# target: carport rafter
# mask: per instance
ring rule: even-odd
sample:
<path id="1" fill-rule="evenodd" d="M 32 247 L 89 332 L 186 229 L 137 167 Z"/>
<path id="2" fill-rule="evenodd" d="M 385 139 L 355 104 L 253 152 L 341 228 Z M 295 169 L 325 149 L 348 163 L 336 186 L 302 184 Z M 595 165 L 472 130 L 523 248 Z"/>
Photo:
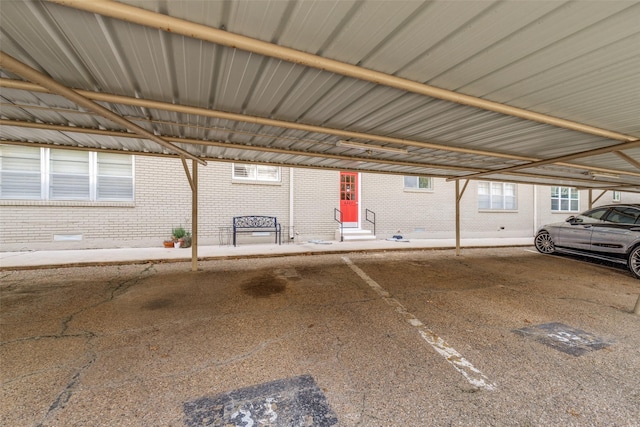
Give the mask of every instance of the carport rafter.
<path id="1" fill-rule="evenodd" d="M 308 169 L 362 172 L 381 174 L 423 176 L 424 172 L 397 171 L 381 170 L 369 168 L 359 168 L 355 169 L 347 167 L 321 166 L 311 164 L 261 161 L 245 159 L 203 157 L 202 159 L 207 161 L 222 162 L 245 163 Z M 38 142 L 31 142 L 1 139 L 0 144 L 5 144 L 25 146 L 31 146 L 82 151 L 115 152 L 134 155 L 170 158 L 180 158 L 180 155 L 123 150 L 114 150 L 91 147 L 63 146 L 50 143 Z M 577 182 L 591 183 L 594 181 L 584 178 L 562 177 L 521 173 L 515 173 L 512 175 L 524 178 L 530 178 L 532 181 L 528 181 L 518 180 L 501 177 L 500 179 L 486 178 L 486 181 L 515 183 L 519 184 L 528 183 L 534 185 L 552 185 L 545 180 L 553 179 L 555 184 L 561 184 L 571 182 Z M 305 152 L 294 152 L 282 149 L 284 154 L 313 157 L 325 157 L 329 159 L 355 161 L 359 163 L 380 163 L 398 166 L 397 162 L 374 159 L 333 155 L 311 155 Z M 221 142 L 192 140 L 194 144 L 221 146 L 230 148 L 229 143 Z M 244 149 L 251 151 L 255 150 L 259 151 L 274 150 L 263 147 L 251 146 L 243 146 Z M 608 190 L 615 190 L 637 192 L 629 189 L 624 190 L 622 185 L 607 187 Z M 420 168 L 425 167 L 424 164 L 414 164 L 405 162 L 399 165 Z M 446 174 L 430 173 L 429 176 L 440 178 L 446 178 L 451 175 Z M 633 188 L 638 185 L 628 185 Z M 179 141 L 190 141 L 188 140 L 175 140 Z M 609 184 L 618 184 L 613 182 Z M 537 179 L 541 181 L 533 181 Z"/>
<path id="2" fill-rule="evenodd" d="M 159 110 L 196 115 L 232 121 L 238 121 L 266 126 L 283 128 L 330 135 L 346 138 L 362 139 L 408 146 L 500 158 L 528 162 L 542 162 L 548 164 L 555 163 L 536 158 L 462 148 L 364 133 L 348 131 L 337 129 L 252 116 L 164 102 L 82 90 L 78 90 L 77 92 L 95 101 L 107 102 Z M 5 87 L 28 91 L 47 93 L 47 89 L 35 84 L 8 79 L 0 79 L 0 87 Z M 559 161 L 554 164 L 565 167 L 640 177 L 640 173 L 561 162 Z M 502 173 L 505 169 L 491 170 L 491 171 L 460 167 L 461 168 L 439 166 L 433 165 L 444 169 L 469 171 L 473 174 L 456 177 L 448 175 L 448 179 L 467 179 L 480 176 Z M 522 168 L 532 167 L 532 163 L 516 166 Z M 183 140 L 179 142 L 192 143 L 196 140 Z M 237 148 L 249 149 L 255 146 L 243 146 Z M 402 162 L 396 161 L 390 163 L 402 165 Z M 308 153 L 304 155 L 318 155 L 314 153 Z M 562 179 L 573 179 L 565 177 L 558 177 Z M 168 138 L 173 141 L 179 140 L 174 138 Z M 121 134 L 112 136 L 128 136 Z M 512 175 L 523 176 L 523 174 L 513 174 Z M 429 165 L 422 165 L 422 167 L 429 167 Z M 592 182 L 587 179 L 583 182 Z M 605 183 L 599 180 L 600 184 Z"/>
<path id="3" fill-rule="evenodd" d="M 544 160 L 525 160 L 531 163 L 458 177 L 449 177 L 454 180 L 463 179 L 472 179 L 529 168 L 612 152 L 640 146 L 637 136 L 629 135 L 504 104 L 440 88 L 381 72 L 253 38 L 228 32 L 220 29 L 109 0 L 47 0 L 49 2 L 176 34 L 217 44 L 333 73 L 426 96 L 537 122 L 624 142 L 621 144 Z"/>
<path id="4" fill-rule="evenodd" d="M 390 160 L 367 157 L 348 156 L 344 155 L 296 150 L 274 147 L 251 145 L 223 141 L 201 140 L 184 138 L 164 137 L 170 141 L 185 144 L 211 146 L 226 148 L 230 148 L 279 154 L 284 154 L 300 156 L 315 157 L 338 160 L 348 160 L 384 164 L 448 170 L 463 172 L 466 171 L 482 171 L 482 169 L 450 165 L 442 165 L 430 163 L 424 163 Z M 0 119 L 0 125 L 7 126 L 15 126 L 64 132 L 86 133 L 96 135 L 130 138 L 137 138 L 139 136 L 118 131 L 86 128 L 80 128 L 62 125 L 52 125 L 48 124 Z"/>
<path id="5" fill-rule="evenodd" d="M 630 164 L 634 166 L 639 169 L 640 169 L 640 161 L 637 160 L 620 151 L 614 151 L 614 154 L 621 158 Z"/>
<path id="6" fill-rule="evenodd" d="M 381 72 L 260 40 L 140 8 L 109 0 L 46 0 L 52 3 L 106 16 L 156 29 L 242 50 L 321 70 L 332 72 L 341 75 L 418 94 L 533 121 L 602 137 L 622 141 L 636 141 L 636 137 L 516 107 L 440 88 Z"/>
<path id="7" fill-rule="evenodd" d="M 614 153 L 626 160 L 630 159 L 632 164 L 637 167 L 635 160 L 620 151 L 640 147 L 640 139 L 636 139 L 631 141 L 606 147 L 599 148 L 543 160 L 535 161 L 531 163 L 504 168 L 488 172 L 477 173 L 463 178 L 478 178 L 498 173 L 508 173 L 519 170 L 528 168 L 532 168 L 540 166 L 573 160 L 580 158 L 590 157 L 603 154 Z M 450 178 L 451 179 L 460 179 L 460 177 Z M 586 167 L 588 169 L 592 168 Z"/>
<path id="8" fill-rule="evenodd" d="M 50 92 L 61 96 L 107 119 L 124 127 L 139 136 L 152 141 L 174 152 L 203 164 L 207 163 L 187 151 L 170 143 L 95 102 L 76 91 L 63 85 L 46 75 L 21 62 L 4 52 L 0 50 L 0 67 L 4 68 L 46 89 Z"/>
<path id="9" fill-rule="evenodd" d="M 165 102 L 83 90 L 77 90 L 77 92 L 90 99 L 97 101 L 114 103 L 144 108 L 161 110 L 187 114 L 198 115 L 212 118 L 301 131 L 331 135 L 343 138 L 348 138 L 360 140 L 368 140 L 401 145 L 411 147 L 439 150 L 460 153 L 522 161 L 537 161 L 537 158 L 452 146 L 385 136 L 360 132 L 351 131 L 287 121 L 247 115 Z M 46 93 L 47 89 L 34 84 L 8 79 L 0 79 L 0 87 L 5 87 L 22 90 Z"/>
<path id="10" fill-rule="evenodd" d="M 249 145 L 219 141 L 206 141 L 193 139 L 166 137 L 168 141 L 191 145 L 199 145 L 220 147 L 272 153 L 340 160 L 346 160 L 391 165 L 458 171 L 482 171 L 482 169 L 458 166 L 390 160 L 365 157 L 348 156 L 336 154 L 302 151 L 273 147 Z M 16 126 L 50 130 L 62 132 L 74 132 L 116 137 L 137 138 L 137 135 L 110 130 L 79 128 L 61 125 L 55 125 L 0 119 L 0 125 L 7 126 Z M 557 180 L 559 176 L 528 173 L 516 173 L 510 175 L 524 178 L 539 179 L 552 179 Z M 592 179 L 571 177 L 559 177 L 562 179 L 587 183 L 592 183 Z M 500 179 L 501 182 L 516 182 L 521 183 L 524 181 L 518 180 Z M 237 159 L 212 159 L 218 161 L 222 160 L 237 161 Z M 450 177 L 450 175 L 443 175 L 429 174 L 433 176 Z M 278 163 L 274 165 L 287 166 L 292 166 L 284 163 Z M 598 181 L 599 185 L 608 183 L 603 181 Z M 608 182 L 613 185 L 619 184 L 615 182 Z M 579 166 L 572 166 L 578 168 L 584 168 Z M 611 173 L 616 171 L 606 170 Z M 41 143 L 47 145 L 49 143 Z M 186 175 L 190 179 L 189 174 Z"/>

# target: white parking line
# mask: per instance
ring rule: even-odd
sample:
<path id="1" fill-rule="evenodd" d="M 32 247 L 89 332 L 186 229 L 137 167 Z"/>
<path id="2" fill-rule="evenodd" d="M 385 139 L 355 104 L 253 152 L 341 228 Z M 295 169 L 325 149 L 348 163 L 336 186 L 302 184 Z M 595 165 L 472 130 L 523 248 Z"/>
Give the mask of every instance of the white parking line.
<path id="1" fill-rule="evenodd" d="M 343 261 L 360 277 L 377 293 L 379 294 L 386 303 L 395 308 L 395 310 L 405 318 L 410 325 L 416 328 L 423 339 L 433 347 L 435 351 L 441 355 L 475 387 L 487 390 L 495 390 L 496 386 L 492 383 L 484 375 L 459 353 L 449 345 L 440 337 L 432 331 L 427 328 L 423 323 L 412 314 L 408 312 L 404 306 L 396 299 L 391 297 L 389 293 L 357 266 L 347 257 L 342 257 Z"/>

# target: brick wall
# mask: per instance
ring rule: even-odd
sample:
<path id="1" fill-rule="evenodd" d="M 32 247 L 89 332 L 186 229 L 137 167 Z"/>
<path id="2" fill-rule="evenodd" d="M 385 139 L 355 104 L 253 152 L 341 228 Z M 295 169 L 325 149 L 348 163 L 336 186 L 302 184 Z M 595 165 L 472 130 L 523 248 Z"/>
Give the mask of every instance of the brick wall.
<path id="1" fill-rule="evenodd" d="M 395 234 L 400 234 L 404 237 L 417 238 L 455 238 L 455 202 L 456 198 L 455 183 L 438 178 L 433 178 L 433 190 L 414 190 L 404 189 L 403 176 L 363 174 L 362 178 L 363 186 L 361 204 L 363 211 L 367 208 L 376 212 L 376 233 L 378 238 L 387 238 Z M 480 211 L 477 207 L 477 183 L 472 180 L 467 187 L 461 200 L 461 233 L 463 238 L 514 237 L 525 237 L 533 234 L 532 187 L 527 185 L 518 185 L 518 209 L 514 211 Z M 372 228 L 367 223 L 365 228 Z"/>
<path id="2" fill-rule="evenodd" d="M 158 246 L 170 236 L 172 228 L 180 225 L 191 231 L 191 191 L 181 163 L 178 159 L 135 157 L 135 203 L 117 203 L 0 201 L 0 250 L 148 246 Z M 282 168 L 281 183 L 250 183 L 232 180 L 232 164 L 227 162 L 209 162 L 208 167 L 199 166 L 199 244 L 218 244 L 220 227 L 231 227 L 233 215 L 263 215 L 276 216 L 282 225 L 294 225 L 298 242 L 315 239 L 332 240 L 339 225 L 334 221 L 334 209 L 339 207 L 339 171 Z M 435 178 L 432 191 L 411 191 L 403 189 L 403 176 L 365 173 L 361 175 L 361 211 L 363 228 L 373 228 L 364 219 L 364 210 L 368 208 L 376 213 L 378 238 L 386 238 L 398 233 L 411 238 L 455 238 L 455 183 Z M 550 208 L 550 187 L 518 184 L 518 209 L 514 212 L 484 212 L 477 209 L 477 184 L 472 180 L 462 198 L 461 223 L 463 238 L 486 237 L 529 237 L 542 224 L 564 220 L 570 213 L 553 213 Z M 622 203 L 640 203 L 639 194 L 622 193 Z M 268 242 L 273 238 L 242 235 L 242 242 Z M 588 191 L 582 191 L 580 197 L 581 211 L 588 208 Z M 613 193 L 607 192 L 595 205 L 611 203 Z M 293 221 L 290 217 L 290 179 L 293 179 Z M 80 235 L 82 240 L 54 240 L 54 236 L 71 238 Z M 290 237 L 285 229 L 284 238 Z M 594 198 L 601 193 L 594 191 Z"/>
<path id="3" fill-rule="evenodd" d="M 294 183 L 294 220 L 295 230 L 298 235 L 295 241 L 322 240 L 333 240 L 335 231 L 340 226 L 334 220 L 334 209 L 339 207 L 339 184 L 340 174 L 336 171 L 326 171 L 311 169 L 297 169 L 293 169 Z"/>

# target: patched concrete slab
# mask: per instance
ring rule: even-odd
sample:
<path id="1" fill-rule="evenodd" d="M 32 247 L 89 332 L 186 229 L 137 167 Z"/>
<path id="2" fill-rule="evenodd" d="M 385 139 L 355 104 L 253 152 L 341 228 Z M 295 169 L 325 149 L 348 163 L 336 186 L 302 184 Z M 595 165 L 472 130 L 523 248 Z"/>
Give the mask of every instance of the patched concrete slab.
<path id="1" fill-rule="evenodd" d="M 279 427 L 302 426 L 330 427 L 338 424 L 338 420 L 335 414 L 329 406 L 323 393 L 310 375 L 303 375 L 294 378 L 284 379 L 240 389 L 210 397 L 205 397 L 184 403 L 185 422 L 188 427 L 202 426 L 219 427 L 264 426 Z"/>
<path id="2" fill-rule="evenodd" d="M 513 332 L 526 337 L 530 337 L 541 343 L 568 354 L 575 356 L 580 356 L 587 352 L 598 350 L 608 347 L 611 343 L 605 341 L 587 332 L 560 323 L 554 322 L 516 330 Z"/>
<path id="3" fill-rule="evenodd" d="M 636 373 L 640 368 L 640 318 L 631 313 L 640 285 L 626 270 L 574 262 L 522 249 L 481 249 L 457 257 L 453 251 L 384 252 L 201 261 L 197 272 L 189 271 L 189 264 L 173 263 L 12 271 L 2 273 L 0 286 L 0 426 L 127 426 L 261 425 L 297 425 L 291 414 L 305 414 L 299 424 L 363 427 L 470 425 L 637 425 L 640 393 Z M 611 342 L 609 349 L 588 352 L 578 359 L 512 332 L 516 329 L 559 322 L 584 330 L 537 330 L 538 334 L 555 334 L 567 340 L 579 334 L 586 343 Z M 478 379 L 493 387 L 479 387 Z"/>

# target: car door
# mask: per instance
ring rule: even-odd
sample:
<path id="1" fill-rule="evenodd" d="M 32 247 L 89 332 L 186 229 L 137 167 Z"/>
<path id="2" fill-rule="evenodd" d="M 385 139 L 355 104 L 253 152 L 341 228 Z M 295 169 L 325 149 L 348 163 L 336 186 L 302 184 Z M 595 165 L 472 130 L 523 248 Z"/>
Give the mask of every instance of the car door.
<path id="1" fill-rule="evenodd" d="M 640 229 L 640 209 L 633 207 L 622 206 L 612 208 L 605 218 L 605 222 L 595 225 L 592 229 L 591 250 L 594 251 L 615 254 L 625 254 L 630 245 L 638 240 Z"/>
<path id="2" fill-rule="evenodd" d="M 595 208 L 568 220 L 559 231 L 557 241 L 558 246 L 576 249 L 587 250 L 591 250 L 591 241 L 593 228 L 603 223 L 602 217 L 606 215 L 608 208 Z"/>

